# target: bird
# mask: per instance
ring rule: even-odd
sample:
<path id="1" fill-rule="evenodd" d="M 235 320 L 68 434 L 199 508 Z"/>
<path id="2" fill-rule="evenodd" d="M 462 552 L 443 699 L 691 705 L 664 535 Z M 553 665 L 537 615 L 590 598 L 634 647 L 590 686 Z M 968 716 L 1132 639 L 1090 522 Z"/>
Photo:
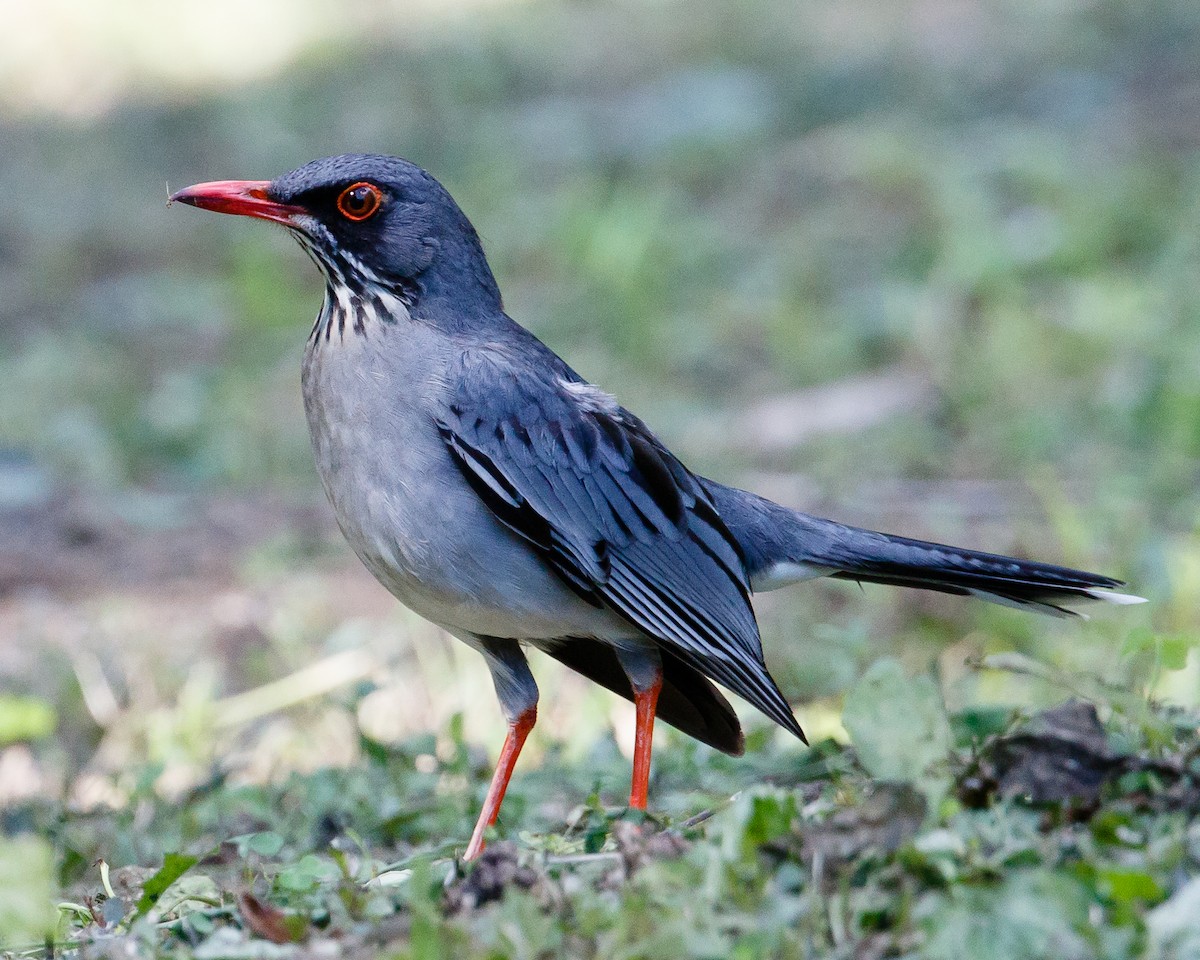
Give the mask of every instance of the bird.
<path id="1" fill-rule="evenodd" d="M 633 703 L 636 713 L 629 808 L 647 808 L 652 735 L 656 718 L 715 749 L 738 756 L 745 749 L 741 725 L 719 683 L 805 743 L 805 734 L 766 666 L 752 595 L 819 577 L 919 588 L 1068 617 L 1081 602 L 1138 603 L 1143 599 L 1119 591 L 1124 582 L 1094 573 L 866 530 L 803 513 L 693 472 L 636 416 L 507 315 L 478 233 L 448 191 L 424 169 L 397 156 L 346 154 L 312 161 L 269 181 L 212 181 L 180 189 L 168 201 L 282 224 L 301 245 L 325 277 L 324 298 L 308 337 L 300 374 L 304 406 L 319 477 L 344 537 L 365 566 L 399 601 L 479 652 L 487 663 L 507 726 L 506 738 L 463 859 L 479 857 L 536 716 L 539 694 L 525 651 L 538 650 Z"/>

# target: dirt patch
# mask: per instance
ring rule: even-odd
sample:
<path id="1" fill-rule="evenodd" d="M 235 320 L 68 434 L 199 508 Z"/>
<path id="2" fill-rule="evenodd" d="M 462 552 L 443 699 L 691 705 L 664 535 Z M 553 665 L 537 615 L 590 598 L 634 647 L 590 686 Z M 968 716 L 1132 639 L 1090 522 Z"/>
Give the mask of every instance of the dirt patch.
<path id="1" fill-rule="evenodd" d="M 249 550 L 265 542 L 286 537 L 300 554 L 329 550 L 340 539 L 326 503 L 312 499 L 294 502 L 266 495 L 196 498 L 144 496 L 102 499 L 75 494 L 58 494 L 0 511 L 0 602 L 22 592 L 43 592 L 74 599 L 113 589 L 152 590 L 168 582 L 203 581 L 219 586 L 231 583 L 237 562 Z"/>

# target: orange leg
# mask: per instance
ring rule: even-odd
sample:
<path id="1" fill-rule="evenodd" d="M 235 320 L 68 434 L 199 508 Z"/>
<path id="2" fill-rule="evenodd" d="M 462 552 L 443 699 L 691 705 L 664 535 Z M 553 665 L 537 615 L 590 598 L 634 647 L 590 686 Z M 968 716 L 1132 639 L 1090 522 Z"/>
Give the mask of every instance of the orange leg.
<path id="1" fill-rule="evenodd" d="M 632 782 L 629 805 L 632 809 L 646 810 L 652 745 L 652 736 L 658 698 L 663 684 L 660 670 L 653 684 L 644 690 L 635 692 L 634 696 L 636 719 Z"/>
<path id="2" fill-rule="evenodd" d="M 536 722 L 536 705 L 523 712 L 510 725 L 489 790 L 466 851 L 464 859 L 468 861 L 476 859 L 485 847 L 484 832 L 495 823 L 517 759 L 529 733 Z"/>

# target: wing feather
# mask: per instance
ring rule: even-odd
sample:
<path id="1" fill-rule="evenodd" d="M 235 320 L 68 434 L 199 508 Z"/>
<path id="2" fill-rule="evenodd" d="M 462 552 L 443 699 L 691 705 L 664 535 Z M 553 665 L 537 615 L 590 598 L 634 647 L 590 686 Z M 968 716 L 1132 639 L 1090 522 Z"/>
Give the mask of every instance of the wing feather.
<path id="1" fill-rule="evenodd" d="M 699 672 L 728 687 L 801 738 L 803 734 L 765 666 L 742 552 L 701 484 L 632 413 L 583 401 L 574 374 L 563 367 L 561 377 L 541 376 L 496 349 L 466 351 L 453 381 L 457 393 L 439 430 L 460 471 L 501 523 L 529 543 L 572 590 L 592 604 L 608 606 Z"/>

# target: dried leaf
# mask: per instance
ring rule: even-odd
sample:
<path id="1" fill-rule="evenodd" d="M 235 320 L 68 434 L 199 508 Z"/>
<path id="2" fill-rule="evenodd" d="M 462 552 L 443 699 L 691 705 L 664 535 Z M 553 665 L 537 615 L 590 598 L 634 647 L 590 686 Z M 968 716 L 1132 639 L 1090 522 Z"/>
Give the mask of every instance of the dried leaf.
<path id="1" fill-rule="evenodd" d="M 249 892 L 241 892 L 237 898 L 239 911 L 247 928 L 257 936 L 276 944 L 281 944 L 301 942 L 307 935 L 307 922 L 304 917 L 296 914 L 289 914 L 260 900 Z"/>

